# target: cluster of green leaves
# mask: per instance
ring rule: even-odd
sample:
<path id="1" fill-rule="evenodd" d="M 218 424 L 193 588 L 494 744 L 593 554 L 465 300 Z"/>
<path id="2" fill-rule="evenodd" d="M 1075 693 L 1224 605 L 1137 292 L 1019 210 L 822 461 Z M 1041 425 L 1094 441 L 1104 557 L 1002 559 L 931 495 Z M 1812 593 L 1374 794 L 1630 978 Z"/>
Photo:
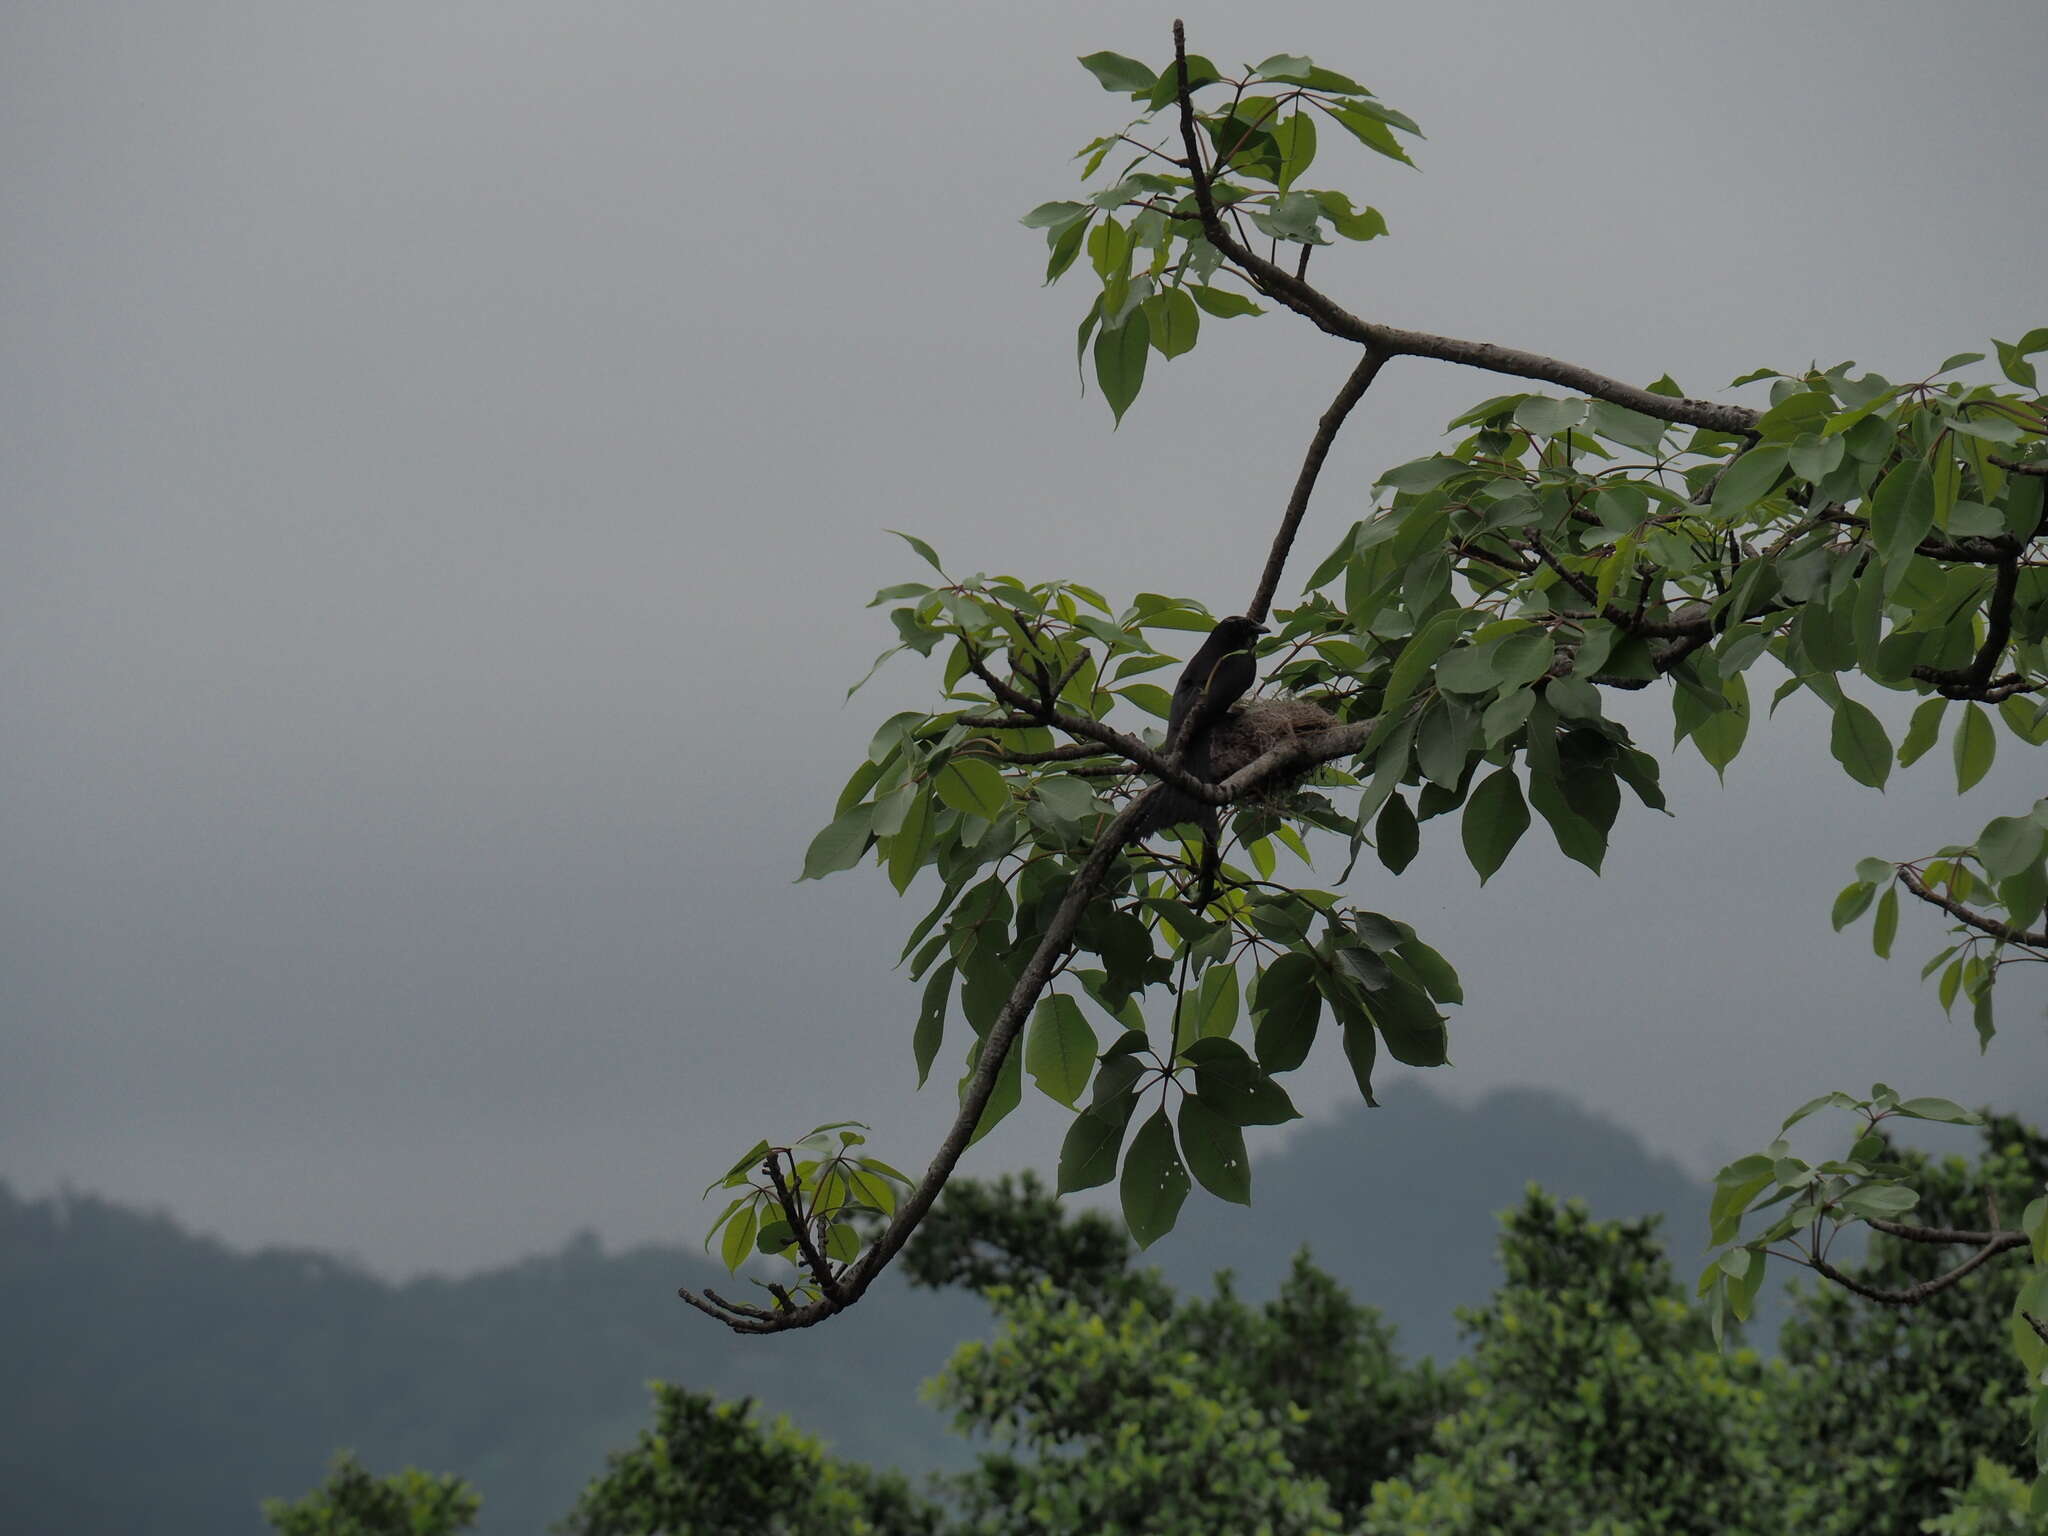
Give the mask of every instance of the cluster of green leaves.
<path id="1" fill-rule="evenodd" d="M 348 1451 L 335 1456 L 327 1479 L 317 1488 L 297 1500 L 267 1499 L 262 1506 L 265 1521 L 281 1536 L 448 1536 L 474 1527 L 481 1510 L 481 1496 L 457 1476 L 430 1474 L 411 1468 L 384 1478 L 376 1478 Z"/>
<path id="2" fill-rule="evenodd" d="M 793 1299 L 812 1300 L 819 1294 L 818 1281 L 802 1260 L 799 1230 L 782 1201 L 786 1193 L 804 1230 L 825 1262 L 842 1267 L 857 1257 L 863 1245 L 862 1223 L 893 1215 L 909 1178 L 878 1158 L 855 1150 L 865 1144 L 865 1127 L 854 1121 L 818 1126 L 790 1147 L 771 1147 L 764 1139 L 753 1147 L 704 1192 L 707 1198 L 718 1188 L 741 1190 L 725 1206 L 703 1240 L 707 1252 L 717 1239 L 724 1262 L 733 1271 L 755 1253 L 786 1259 L 797 1276 L 785 1289 Z M 783 1185 L 778 1192 L 770 1164 Z"/>
<path id="3" fill-rule="evenodd" d="M 984 1135 L 1019 1102 L 1026 1072 L 1044 1094 L 1078 1112 L 1059 1161 L 1062 1190 L 1090 1189 L 1117 1176 L 1130 1229 L 1146 1244 L 1169 1229 L 1193 1181 L 1228 1200 L 1250 1199 L 1242 1127 L 1292 1120 L 1297 1111 L 1275 1077 L 1303 1064 L 1328 1009 L 1365 1096 L 1380 1048 L 1409 1065 L 1440 1065 L 1448 1054 L 1443 1005 L 1463 999 L 1455 971 L 1404 922 L 1346 907 L 1336 892 L 1277 881 L 1279 851 L 1310 863 L 1304 831 L 1320 827 L 1356 838 L 1360 829 L 1314 788 L 1274 795 L 1235 819 L 1244 867 L 1226 862 L 1222 899 L 1198 913 L 1182 893 L 1189 862 L 1177 842 L 1125 850 L 1082 919 L 1073 950 L 1031 1014 L 1022 1051 L 1009 1054 L 975 1135 Z M 1077 869 L 1116 810 L 1116 798 L 1146 782 L 1110 749 L 1056 752 L 1053 731 L 999 704 L 974 672 L 977 665 L 1007 672 L 1014 687 L 1072 717 L 1134 733 L 1170 714 L 1171 696 L 1149 676 L 1173 663 L 1157 632 L 1206 632 L 1215 620 L 1193 603 L 1144 593 L 1119 613 L 1090 588 L 993 577 L 948 578 L 928 545 L 911 540 L 942 580 L 885 588 L 901 651 L 946 651 L 943 710 L 898 714 L 883 724 L 805 860 L 810 878 L 874 857 L 900 891 L 928 867 L 943 887 L 902 951 L 912 977 L 925 983 L 913 1044 L 921 1082 L 937 1056 L 954 999 L 973 1032 L 962 1085 Z M 1189 980 L 1167 1022 L 1149 1025 L 1137 1000 L 1176 978 L 1180 961 Z M 1273 674 L 1284 689 L 1299 666 L 1283 660 Z M 1291 619 L 1275 645 L 1292 646 Z M 1156 1098 L 1132 1136 L 1137 1109 Z"/>
<path id="4" fill-rule="evenodd" d="M 783 1418 L 765 1427 L 753 1418 L 750 1401 L 722 1405 L 710 1396 L 655 1382 L 655 1427 L 642 1432 L 633 1448 L 610 1455 L 605 1472 L 590 1483 L 561 1529 L 568 1536 L 644 1536 L 649 1533 L 745 1532 L 757 1536 L 936 1536 L 951 1528 L 940 1508 L 915 1493 L 900 1475 L 878 1472 L 828 1455 L 816 1440 L 797 1431 Z"/>
<path id="5" fill-rule="evenodd" d="M 1835 899 L 1832 917 L 1838 931 L 1875 906 L 1871 938 L 1875 954 L 1888 959 L 1898 929 L 1900 881 L 1910 878 L 1960 904 L 1982 906 L 1988 893 L 2003 910 L 2005 924 L 2023 931 L 2033 929 L 2048 908 L 2048 798 L 2037 800 L 2026 816 L 1999 816 L 1986 823 L 1973 844 L 1946 845 L 1930 858 L 1905 867 L 1875 857 L 1859 861 L 1855 878 Z M 2000 966 L 2011 962 L 2012 940 L 1960 922 L 1952 930 L 1956 940 L 1935 953 L 1921 969 L 1922 980 L 1939 973 L 1937 993 L 1945 1012 L 1951 1012 L 1959 996 L 1969 1000 L 1981 1047 L 1987 1048 L 1993 1033 L 1992 994 Z M 1988 764 L 1992 731 L 1979 712 L 1978 720 L 1956 735 L 1959 789 L 1968 787 Z M 2017 945 L 2024 958 L 2039 958 L 2039 945 Z M 1975 754 L 1977 743 L 1984 743 L 1981 754 L 1965 759 L 1965 742 Z"/>
<path id="6" fill-rule="evenodd" d="M 1263 312 L 1251 297 L 1217 281 L 1235 274 L 1204 235 L 1178 123 L 1176 67 L 1156 72 L 1134 59 L 1103 51 L 1079 60 L 1109 92 L 1128 95 L 1144 109 L 1124 130 L 1092 140 L 1078 152 L 1084 182 L 1112 163 L 1108 182 L 1084 200 L 1042 203 L 1023 218 L 1025 226 L 1043 229 L 1050 249 L 1046 281 L 1055 281 L 1085 254 L 1101 286 L 1081 324 L 1076 350 L 1091 357 L 1100 389 L 1119 421 L 1141 390 L 1150 352 L 1171 360 L 1196 346 L 1203 314 L 1220 319 Z M 1355 81 L 1299 55 L 1281 54 L 1229 78 L 1199 54 L 1187 58 L 1188 83 L 1216 205 L 1249 242 L 1254 229 L 1271 243 L 1307 249 L 1341 239 L 1365 242 L 1388 232 L 1376 208 L 1354 207 L 1348 194 L 1300 184 L 1317 154 L 1318 122 L 1334 124 L 1373 152 L 1412 165 L 1396 133 L 1421 136 L 1416 124 Z"/>
<path id="7" fill-rule="evenodd" d="M 1824 1255 L 1827 1240 L 1843 1225 L 1868 1218 L 1903 1221 L 1919 1204 L 1920 1194 L 1905 1180 L 1909 1170 L 1877 1127 L 1889 1118 L 1976 1126 L 1983 1118 L 1947 1100 L 1933 1097 L 1904 1098 L 1882 1083 L 1864 1100 L 1836 1090 L 1812 1099 L 1786 1118 L 1777 1137 L 1765 1150 L 1736 1159 L 1718 1172 L 1710 1212 L 1710 1242 L 1720 1249 L 1699 1278 L 1699 1295 L 1708 1298 L 1718 1338 L 1725 1317 L 1749 1318 L 1773 1245 L 1798 1237 L 1805 1239 L 1807 1256 Z M 1845 1156 L 1813 1164 L 1793 1155 L 1786 1133 L 1816 1112 L 1833 1107 L 1860 1115 L 1862 1126 Z M 1737 1241 L 1745 1218 L 1781 1207 L 1777 1215 L 1746 1240 Z M 2048 1221 L 2048 1199 L 2029 1218 Z"/>
<path id="8" fill-rule="evenodd" d="M 1963 700 L 1952 734 L 1960 788 L 1982 778 L 1996 749 L 1996 721 L 2030 747 L 2048 740 L 2048 563 L 2039 560 L 2043 480 L 1999 463 L 2043 440 L 2042 403 L 1986 384 L 1895 383 L 1843 367 L 1777 377 L 1754 439 L 1680 428 L 1604 402 L 1515 393 L 1488 400 L 1453 421 L 1454 447 L 1384 474 L 1385 506 L 1353 528 L 1309 580 L 1318 597 L 1289 621 L 1320 665 L 1294 669 L 1292 684 L 1356 690 L 1379 710 L 1362 755 L 1374 768 L 1354 820 L 1374 818 L 1379 857 L 1398 873 L 1413 855 L 1416 823 L 1460 807 L 1463 843 L 1482 879 L 1498 867 L 1538 813 L 1566 855 L 1598 870 L 1623 783 L 1661 809 L 1655 765 L 1604 712 L 1602 691 L 1669 682 L 1675 734 L 1721 772 L 1743 748 L 1753 716 L 1749 669 L 1768 658 L 1779 675 L 1770 708 L 1803 690 L 1830 710 L 1832 753 L 1853 781 L 1876 788 L 1935 744 L 1952 700 L 2002 624 L 1994 705 Z M 2020 930 L 2039 917 L 2047 888 L 2039 813 L 1995 819 L 1972 848 L 1945 849 L 1932 878 Z M 1896 750 L 1876 712 L 1843 686 L 1843 673 L 1894 691 L 1928 695 Z M 1998 945 L 1980 934 L 1945 986 L 1968 985 L 1987 1039 Z M 1837 906 L 1838 927 L 1879 878 L 1874 861 Z M 1880 951 L 1890 949 L 1897 899 L 1879 909 Z M 2010 605 L 1996 609 L 2001 563 L 2011 567 Z M 1421 786 L 1412 808 L 1399 787 Z"/>

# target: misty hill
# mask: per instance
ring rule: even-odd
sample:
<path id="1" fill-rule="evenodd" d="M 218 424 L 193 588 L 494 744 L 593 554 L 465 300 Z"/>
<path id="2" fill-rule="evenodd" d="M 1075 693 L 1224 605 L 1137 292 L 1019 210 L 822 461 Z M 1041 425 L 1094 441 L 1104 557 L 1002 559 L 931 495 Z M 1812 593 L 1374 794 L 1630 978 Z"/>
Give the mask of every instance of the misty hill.
<path id="1" fill-rule="evenodd" d="M 318 1252 L 271 1250 L 246 1255 L 155 1215 L 82 1195 L 26 1202 L 0 1187 L 0 1524 L 9 1530 L 194 1536 L 263 1531 L 256 1501 L 312 1487 L 333 1448 L 352 1446 L 380 1473 L 407 1463 L 468 1476 L 485 1494 L 483 1529 L 495 1536 L 541 1531 L 563 1515 L 609 1451 L 629 1444 L 647 1417 L 646 1380 L 659 1377 L 729 1397 L 752 1396 L 862 1460 L 914 1469 L 960 1464 L 972 1454 L 915 1395 L 958 1341 L 986 1330 L 978 1300 L 882 1284 L 849 1316 L 789 1336 L 741 1340 L 682 1306 L 674 1288 L 724 1279 L 693 1249 L 646 1247 L 608 1255 L 587 1235 L 554 1253 L 470 1277 L 391 1283 Z M 1231 1267 L 1248 1297 L 1268 1295 L 1297 1246 L 1396 1322 L 1409 1354 L 1455 1352 L 1451 1306 L 1482 1302 L 1494 1284 L 1493 1219 L 1532 1179 L 1559 1193 L 1582 1194 L 1603 1217 L 1666 1211 L 1681 1266 L 1697 1252 L 1706 1191 L 1617 1126 L 1550 1094 L 1501 1092 L 1466 1110 L 1407 1082 L 1385 1106 L 1307 1128 L 1256 1164 L 1256 1206 L 1249 1211 L 1196 1196 L 1152 1256 L 1180 1286 L 1205 1290 L 1212 1270 Z"/>

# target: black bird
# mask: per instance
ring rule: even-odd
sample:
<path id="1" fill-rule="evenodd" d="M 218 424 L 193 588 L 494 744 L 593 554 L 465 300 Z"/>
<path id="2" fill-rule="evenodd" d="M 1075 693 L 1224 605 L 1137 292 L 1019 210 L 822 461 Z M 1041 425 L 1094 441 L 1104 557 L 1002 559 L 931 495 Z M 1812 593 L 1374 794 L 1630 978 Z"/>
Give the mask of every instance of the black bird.
<path id="1" fill-rule="evenodd" d="M 1256 664 L 1251 648 L 1265 627 L 1242 615 L 1220 620 L 1185 668 L 1174 690 L 1167 731 L 1168 750 L 1180 743 L 1182 767 L 1205 782 L 1213 782 L 1208 739 L 1215 726 L 1256 681 Z M 1197 825 L 1204 839 L 1197 906 L 1204 909 L 1213 897 L 1216 872 L 1220 858 L 1217 807 L 1197 801 L 1168 785 L 1156 790 L 1153 804 L 1136 828 L 1139 837 L 1185 821 Z"/>

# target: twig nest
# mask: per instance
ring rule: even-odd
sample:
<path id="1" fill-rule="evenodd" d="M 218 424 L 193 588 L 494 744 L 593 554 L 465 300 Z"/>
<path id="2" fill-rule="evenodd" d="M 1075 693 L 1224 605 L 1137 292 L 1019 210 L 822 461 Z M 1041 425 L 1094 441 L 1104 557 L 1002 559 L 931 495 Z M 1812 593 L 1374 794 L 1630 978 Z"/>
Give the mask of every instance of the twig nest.
<path id="1" fill-rule="evenodd" d="M 1300 735 L 1315 733 L 1340 725 L 1339 719 L 1320 705 L 1306 698 L 1256 699 L 1233 707 L 1213 728 L 1208 741 L 1211 772 L 1216 782 L 1229 777 L 1270 751 Z"/>

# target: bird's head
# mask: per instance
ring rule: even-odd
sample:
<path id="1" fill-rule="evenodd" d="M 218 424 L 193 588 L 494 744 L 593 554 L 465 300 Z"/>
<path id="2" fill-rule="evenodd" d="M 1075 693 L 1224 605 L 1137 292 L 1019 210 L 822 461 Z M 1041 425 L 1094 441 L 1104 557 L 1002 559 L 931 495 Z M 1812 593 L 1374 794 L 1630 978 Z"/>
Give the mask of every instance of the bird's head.
<path id="1" fill-rule="evenodd" d="M 1212 638 L 1222 640 L 1236 649 L 1250 648 L 1258 636 L 1267 633 L 1267 627 L 1244 616 L 1234 615 L 1220 619 L 1212 632 Z"/>

